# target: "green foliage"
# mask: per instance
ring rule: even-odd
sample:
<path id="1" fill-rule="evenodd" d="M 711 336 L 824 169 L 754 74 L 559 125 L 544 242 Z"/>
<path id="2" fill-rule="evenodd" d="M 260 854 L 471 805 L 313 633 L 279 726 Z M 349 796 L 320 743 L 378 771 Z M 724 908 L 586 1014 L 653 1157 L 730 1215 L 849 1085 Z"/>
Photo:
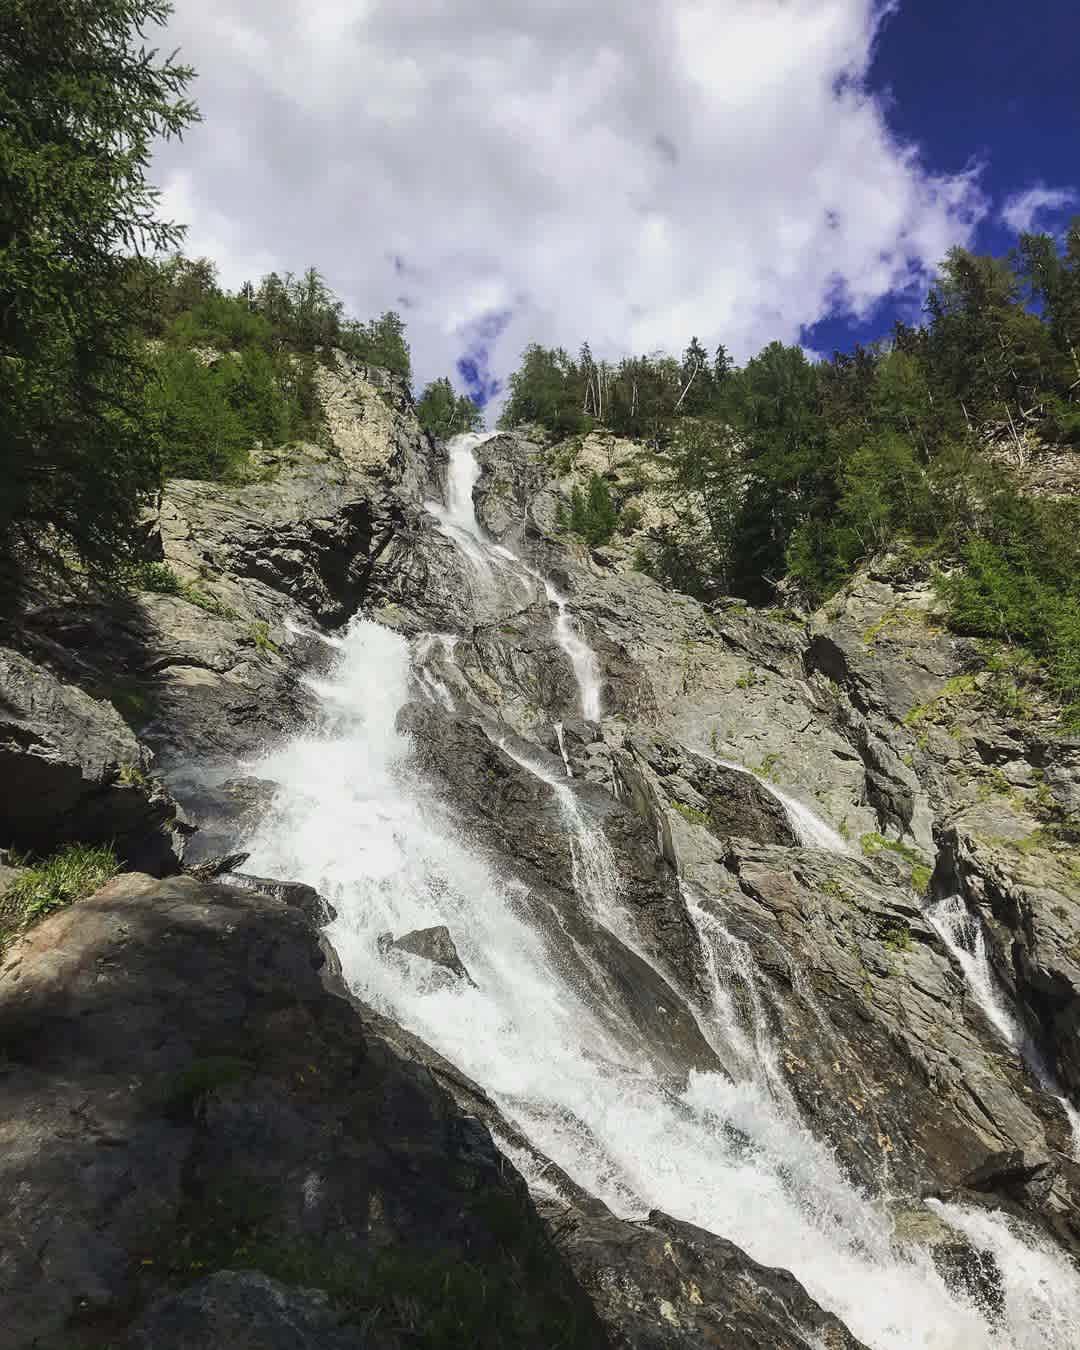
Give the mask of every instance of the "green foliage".
<path id="1" fill-rule="evenodd" d="M 32 563 L 70 573 L 73 565 L 105 574 L 132 551 L 143 496 L 158 483 L 158 439 L 144 399 L 150 374 L 135 336 L 143 310 L 127 279 L 135 268 L 132 253 L 174 246 L 181 231 L 156 217 L 157 193 L 144 176 L 152 142 L 179 135 L 198 115 L 183 94 L 191 69 L 142 48 L 136 36 L 166 21 L 171 6 L 156 0 L 7 0 L 0 23 L 0 400 L 3 411 L 4 492 L 0 493 L 0 571 L 11 576 Z"/>
<path id="2" fill-rule="evenodd" d="M 427 384 L 416 406 L 417 416 L 422 426 L 434 436 L 445 439 L 457 434 L 479 431 L 483 425 L 483 414 L 471 399 L 463 395 L 456 395 L 450 380 L 444 377 Z"/>
<path id="3" fill-rule="evenodd" d="M 43 861 L 30 866 L 22 872 L 0 897 L 0 950 L 16 934 L 52 913 L 92 894 L 120 869 L 117 858 L 112 848 L 74 844 L 65 848 Z"/>
<path id="4" fill-rule="evenodd" d="M 929 893 L 932 876 L 932 868 L 920 863 L 913 866 L 911 872 L 911 886 L 921 897 Z"/>
<path id="5" fill-rule="evenodd" d="M 280 647 L 271 639 L 269 625 L 262 621 L 256 621 L 249 627 L 249 633 L 251 640 L 259 652 L 280 654 Z"/>
<path id="6" fill-rule="evenodd" d="M 1060 246 L 1047 235 L 1024 235 L 1016 255 L 1006 260 L 950 250 L 928 300 L 925 327 L 896 326 L 890 338 L 813 365 L 799 348 L 772 343 L 738 370 L 721 347 L 712 363 L 695 337 L 679 360 L 660 354 L 597 362 L 586 342 L 576 360 L 560 349 L 527 348 L 500 425 L 537 421 L 558 437 L 580 433 L 597 424 L 649 443 L 676 520 L 652 531 L 635 553 L 635 567 L 705 601 L 730 593 L 758 604 L 772 600 L 781 580 L 804 608 L 826 601 L 865 560 L 888 551 L 945 569 L 944 593 L 955 631 L 1021 645 L 1044 667 L 1047 689 L 1063 708 L 1065 724 L 1080 728 L 1080 506 L 1023 497 L 983 452 L 987 438 L 1022 456 L 1024 433 L 1080 447 L 1080 218 Z M 989 692 L 1001 708 L 1020 717 L 1030 712 L 1026 678 L 994 680 Z"/>
<path id="7" fill-rule="evenodd" d="M 863 853 L 867 856 L 873 856 L 883 850 L 894 852 L 908 862 L 914 864 L 921 863 L 921 855 L 914 849 L 900 841 L 888 839 L 878 833 L 872 832 L 861 835 L 860 842 Z"/>
<path id="8" fill-rule="evenodd" d="M 167 564 L 156 562 L 142 562 L 129 568 L 125 574 L 125 580 L 132 589 L 175 596 L 216 617 L 235 619 L 235 611 L 215 597 L 201 590 L 192 582 L 182 580 Z"/>
<path id="9" fill-rule="evenodd" d="M 605 480 L 593 472 L 584 493 L 577 486 L 572 491 L 569 514 L 564 513 L 566 527 L 583 538 L 589 547 L 600 547 L 612 538 L 619 520 L 619 513 Z"/>

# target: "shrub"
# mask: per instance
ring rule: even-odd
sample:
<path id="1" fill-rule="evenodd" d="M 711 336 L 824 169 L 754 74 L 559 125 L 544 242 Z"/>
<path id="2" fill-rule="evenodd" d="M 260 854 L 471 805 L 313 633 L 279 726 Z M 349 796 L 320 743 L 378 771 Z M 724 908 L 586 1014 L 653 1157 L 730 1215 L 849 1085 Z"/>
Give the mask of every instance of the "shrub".
<path id="1" fill-rule="evenodd" d="M 566 522 L 569 529 L 583 538 L 589 547 L 598 547 L 608 542 L 614 534 L 619 515 L 607 484 L 598 474 L 592 473 L 586 493 L 575 487 L 571 496 L 570 510 Z"/>

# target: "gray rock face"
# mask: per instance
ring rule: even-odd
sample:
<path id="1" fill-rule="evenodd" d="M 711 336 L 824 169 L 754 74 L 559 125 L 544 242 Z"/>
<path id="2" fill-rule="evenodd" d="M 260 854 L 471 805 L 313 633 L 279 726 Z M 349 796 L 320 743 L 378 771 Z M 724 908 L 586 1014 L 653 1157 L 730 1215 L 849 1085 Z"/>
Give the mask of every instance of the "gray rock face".
<path id="1" fill-rule="evenodd" d="M 126 864 L 159 874 L 175 870 L 183 853 L 186 831 L 176 803 L 160 781 L 149 779 L 150 757 L 110 703 L 96 700 L 15 651 L 0 649 L 0 834 L 3 844 L 46 853 L 68 842 L 113 843 Z"/>

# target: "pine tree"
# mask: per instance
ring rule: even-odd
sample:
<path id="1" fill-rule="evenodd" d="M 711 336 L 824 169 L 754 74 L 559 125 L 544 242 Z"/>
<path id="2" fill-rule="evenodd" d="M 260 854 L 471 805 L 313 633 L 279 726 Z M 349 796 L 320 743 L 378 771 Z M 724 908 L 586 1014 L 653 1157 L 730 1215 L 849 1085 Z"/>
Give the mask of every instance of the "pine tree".
<path id="1" fill-rule="evenodd" d="M 198 114 L 183 94 L 193 71 L 142 46 L 141 34 L 166 20 L 171 8 L 164 0 L 5 0 L 0 15 L 0 361 L 4 484 L 0 500 L 0 567 L 9 577 L 31 562 L 68 570 L 76 560 L 91 570 L 107 570 L 130 553 L 142 499 L 158 480 L 158 442 L 147 412 L 148 365 L 140 354 L 134 330 L 143 326 L 145 310 L 133 277 L 132 253 L 174 248 L 181 230 L 156 218 L 157 194 L 145 178 L 151 144 L 159 137 L 179 136 Z"/>

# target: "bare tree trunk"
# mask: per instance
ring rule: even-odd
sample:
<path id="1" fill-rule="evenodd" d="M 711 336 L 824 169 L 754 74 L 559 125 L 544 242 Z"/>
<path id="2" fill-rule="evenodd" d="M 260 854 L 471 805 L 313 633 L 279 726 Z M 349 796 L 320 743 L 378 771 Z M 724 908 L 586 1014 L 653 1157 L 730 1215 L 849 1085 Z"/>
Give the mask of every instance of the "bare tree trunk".
<path id="1" fill-rule="evenodd" d="M 673 411 L 677 413 L 683 402 L 701 368 L 700 360 L 696 365 L 680 395 Z"/>

